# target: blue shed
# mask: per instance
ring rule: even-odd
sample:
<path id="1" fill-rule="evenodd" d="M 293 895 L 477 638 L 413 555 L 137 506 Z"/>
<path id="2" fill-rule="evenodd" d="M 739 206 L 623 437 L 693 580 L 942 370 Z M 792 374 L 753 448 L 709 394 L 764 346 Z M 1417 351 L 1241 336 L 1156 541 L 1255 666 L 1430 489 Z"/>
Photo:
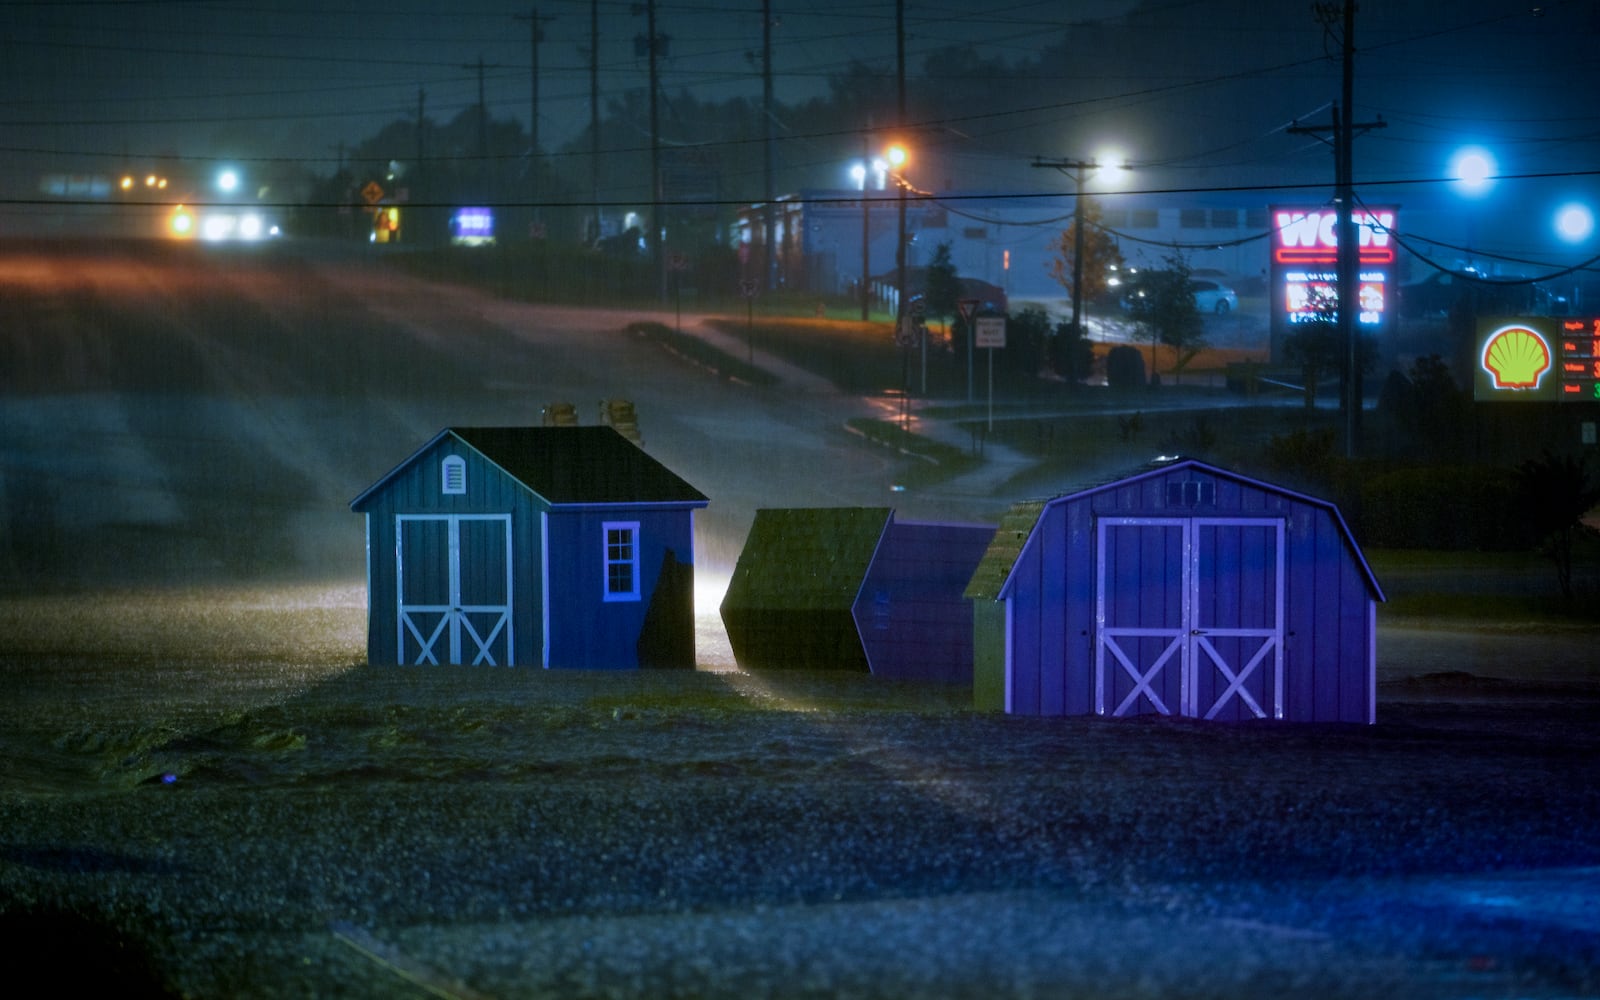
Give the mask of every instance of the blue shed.
<path id="1" fill-rule="evenodd" d="M 374 664 L 528 665 L 579 668 L 694 667 L 693 511 L 707 505 L 707 498 L 611 427 L 447 427 L 357 497 L 349 505 L 366 519 L 368 595 L 368 658 Z"/>
<path id="2" fill-rule="evenodd" d="M 963 593 L 995 530 L 991 525 L 897 520 L 892 508 L 758 509 L 720 610 L 736 660 L 745 669 L 829 669 L 872 673 L 876 677 L 968 684 L 972 677 L 972 608 Z"/>
<path id="3" fill-rule="evenodd" d="M 1155 713 L 1208 719 L 1375 722 L 1376 604 L 1384 595 L 1336 505 L 1191 459 L 1158 462 L 1130 476 L 1047 500 L 1019 504 L 1006 516 L 966 592 L 975 602 L 975 704 L 1022 715 L 1129 715 Z"/>

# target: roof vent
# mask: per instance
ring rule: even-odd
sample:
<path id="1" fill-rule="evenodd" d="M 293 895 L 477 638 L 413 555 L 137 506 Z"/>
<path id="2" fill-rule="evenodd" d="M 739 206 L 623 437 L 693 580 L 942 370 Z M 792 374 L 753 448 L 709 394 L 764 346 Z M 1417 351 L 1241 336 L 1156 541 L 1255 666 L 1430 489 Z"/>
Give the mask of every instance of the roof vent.
<path id="1" fill-rule="evenodd" d="M 1206 481 L 1168 482 L 1166 486 L 1166 502 L 1168 507 L 1187 507 L 1210 506 L 1216 504 L 1215 482 Z"/>

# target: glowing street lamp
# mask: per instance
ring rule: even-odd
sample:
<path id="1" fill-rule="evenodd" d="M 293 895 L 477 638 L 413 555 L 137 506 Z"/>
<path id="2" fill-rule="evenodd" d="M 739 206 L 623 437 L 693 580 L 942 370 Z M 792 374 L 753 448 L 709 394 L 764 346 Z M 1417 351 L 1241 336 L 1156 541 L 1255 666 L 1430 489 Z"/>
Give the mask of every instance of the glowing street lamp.
<path id="1" fill-rule="evenodd" d="M 1595 232 L 1595 218 L 1593 212 L 1588 206 L 1581 203 L 1572 202 L 1559 207 L 1554 218 L 1555 233 L 1566 243 L 1575 244 L 1585 242 Z"/>
<path id="2" fill-rule="evenodd" d="M 862 193 L 861 203 L 862 213 L 862 266 L 859 295 L 861 320 L 867 322 L 869 315 L 870 257 L 870 210 L 866 195 L 870 179 L 875 177 L 877 190 L 883 190 L 887 182 L 888 164 L 883 157 L 869 157 L 866 147 L 869 138 L 863 135 L 863 158 L 850 166 L 849 174 L 856 186 Z"/>
<path id="3" fill-rule="evenodd" d="M 1073 324 L 1079 336 L 1087 336 L 1082 289 L 1083 283 L 1084 235 L 1084 200 L 1086 180 L 1090 175 L 1105 171 L 1109 178 L 1120 179 L 1121 173 L 1133 169 L 1118 152 L 1109 151 L 1104 159 L 1094 158 L 1087 160 L 1064 158 L 1052 160 L 1036 157 L 1031 166 L 1056 169 L 1073 180 L 1075 184 L 1074 216 L 1073 281 L 1072 287 L 1073 309 Z"/>
<path id="4" fill-rule="evenodd" d="M 1492 155 L 1481 147 L 1474 146 L 1460 149 L 1451 160 L 1449 173 L 1459 192 L 1468 197 L 1482 197 L 1492 188 L 1497 169 L 1497 165 Z"/>
<path id="5" fill-rule="evenodd" d="M 903 169 L 909 161 L 909 153 L 904 145 L 895 142 L 885 150 L 884 158 L 893 174 L 898 190 L 898 235 L 896 249 L 897 287 L 896 315 L 897 329 L 906 321 L 905 307 L 907 299 L 906 290 L 907 267 L 906 261 L 907 209 L 908 185 L 903 175 Z"/>
<path id="6" fill-rule="evenodd" d="M 217 188 L 226 193 L 231 193 L 237 190 L 241 181 L 236 170 L 229 168 L 219 172 L 216 179 Z"/>

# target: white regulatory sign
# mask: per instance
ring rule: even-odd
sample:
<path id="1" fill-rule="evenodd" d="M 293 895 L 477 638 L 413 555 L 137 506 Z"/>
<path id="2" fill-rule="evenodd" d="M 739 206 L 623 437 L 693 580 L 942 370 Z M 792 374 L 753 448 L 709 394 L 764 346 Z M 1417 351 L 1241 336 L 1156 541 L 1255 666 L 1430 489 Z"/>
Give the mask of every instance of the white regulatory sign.
<path id="1" fill-rule="evenodd" d="M 981 348 L 1005 348 L 1006 340 L 1005 317 L 978 317 L 975 322 L 975 346 Z"/>

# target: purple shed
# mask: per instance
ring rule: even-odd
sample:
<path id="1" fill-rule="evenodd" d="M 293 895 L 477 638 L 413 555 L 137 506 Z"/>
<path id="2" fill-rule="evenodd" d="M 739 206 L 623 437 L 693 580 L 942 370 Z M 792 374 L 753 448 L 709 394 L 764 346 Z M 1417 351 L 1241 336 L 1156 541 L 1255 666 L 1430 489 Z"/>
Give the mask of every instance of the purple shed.
<path id="1" fill-rule="evenodd" d="M 1118 716 L 1153 713 L 1220 720 L 1375 722 L 1376 604 L 1385 596 L 1336 505 L 1194 460 L 1162 461 L 1126 478 L 1012 508 L 965 592 L 975 603 L 975 704 L 1016 714 Z"/>
<path id="2" fill-rule="evenodd" d="M 972 607 L 963 592 L 994 534 L 994 526 L 897 520 L 890 508 L 800 508 L 758 510 L 720 609 L 737 662 L 746 669 L 820 669 L 868 672 L 877 677 L 969 684 L 972 678 Z"/>

